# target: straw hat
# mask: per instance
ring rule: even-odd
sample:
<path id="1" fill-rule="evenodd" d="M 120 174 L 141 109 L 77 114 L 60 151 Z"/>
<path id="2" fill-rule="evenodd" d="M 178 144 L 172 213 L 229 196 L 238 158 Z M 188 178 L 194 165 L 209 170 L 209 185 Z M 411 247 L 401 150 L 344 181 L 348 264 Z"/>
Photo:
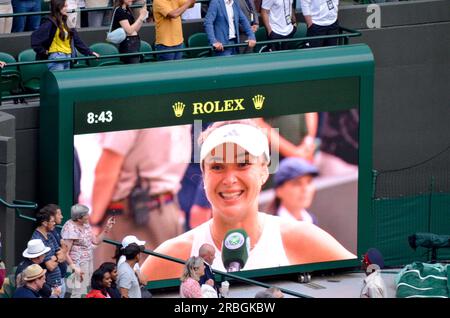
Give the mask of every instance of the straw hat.
<path id="1" fill-rule="evenodd" d="M 45 272 L 47 271 L 37 264 L 33 264 L 29 266 L 23 271 L 23 280 L 26 281 L 32 281 L 41 277 L 47 273 Z"/>

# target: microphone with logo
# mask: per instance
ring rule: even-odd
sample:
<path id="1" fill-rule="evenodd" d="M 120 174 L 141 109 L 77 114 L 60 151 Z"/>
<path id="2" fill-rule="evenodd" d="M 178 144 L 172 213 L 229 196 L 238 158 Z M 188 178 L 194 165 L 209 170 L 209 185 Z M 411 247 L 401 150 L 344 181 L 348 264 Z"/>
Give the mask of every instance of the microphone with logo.
<path id="1" fill-rule="evenodd" d="M 226 234 L 222 244 L 222 259 L 225 269 L 229 272 L 235 272 L 239 271 L 244 268 L 248 258 L 250 250 L 250 239 L 247 234 L 245 230 L 241 229 L 232 229 L 234 230 L 229 230 Z"/>

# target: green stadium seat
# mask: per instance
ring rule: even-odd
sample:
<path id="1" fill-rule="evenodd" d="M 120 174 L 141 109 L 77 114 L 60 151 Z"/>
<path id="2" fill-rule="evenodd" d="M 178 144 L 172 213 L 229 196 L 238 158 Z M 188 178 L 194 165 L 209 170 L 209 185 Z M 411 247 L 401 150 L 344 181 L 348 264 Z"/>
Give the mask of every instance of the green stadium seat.
<path id="1" fill-rule="evenodd" d="M 297 30 L 293 37 L 294 38 L 302 38 L 306 37 L 307 31 L 307 25 L 304 23 L 298 23 L 297 28 Z M 288 48 L 291 49 L 300 49 L 304 47 L 304 45 L 305 41 L 300 41 L 298 42 L 291 42 L 288 44 Z"/>
<path id="2" fill-rule="evenodd" d="M 21 80 L 20 73 L 17 68 L 17 66 L 5 66 L 1 71 L 0 86 L 0 90 L 1 96 L 6 96 L 11 94 L 20 93 L 20 86 Z M 14 57 L 8 53 L 0 52 L 0 60 L 6 62 L 7 64 L 12 63 L 17 63 Z"/>
<path id="3" fill-rule="evenodd" d="M 48 71 L 47 65 L 42 63 L 38 64 L 20 65 L 19 68 L 22 81 L 22 86 L 27 90 L 34 92 L 38 92 L 40 88 L 40 80 L 44 73 Z M 36 56 L 35 52 L 31 49 L 27 49 L 27 50 L 20 52 L 18 58 L 18 62 L 25 62 L 36 61 Z"/>
<path id="4" fill-rule="evenodd" d="M 152 47 L 148 42 L 141 40 L 140 51 L 141 53 L 146 52 L 151 52 L 153 51 Z M 141 62 L 148 62 L 155 61 L 155 55 L 144 55 L 146 56 L 141 56 Z"/>
<path id="5" fill-rule="evenodd" d="M 188 39 L 188 46 L 189 48 L 210 46 L 206 33 L 196 33 L 191 35 Z M 189 51 L 187 55 L 191 58 L 194 58 L 211 56 L 212 51 L 210 50 L 200 50 L 196 51 Z"/>
<path id="6" fill-rule="evenodd" d="M 107 43 L 95 43 L 90 46 L 90 49 L 95 52 L 99 54 L 100 56 L 105 55 L 112 55 L 119 54 L 117 47 L 111 44 Z M 120 57 L 112 57 L 114 58 L 98 59 L 92 59 L 88 60 L 88 65 L 92 67 L 105 66 L 122 64 L 122 63 L 119 58 Z"/>

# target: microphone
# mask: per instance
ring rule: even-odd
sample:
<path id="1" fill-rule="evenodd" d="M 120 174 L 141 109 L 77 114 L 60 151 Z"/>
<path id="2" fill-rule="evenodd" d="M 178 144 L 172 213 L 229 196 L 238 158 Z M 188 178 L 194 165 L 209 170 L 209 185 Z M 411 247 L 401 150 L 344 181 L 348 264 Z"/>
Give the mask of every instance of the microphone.
<path id="1" fill-rule="evenodd" d="M 227 232 L 223 241 L 222 246 L 222 259 L 224 266 L 228 272 L 233 272 L 240 271 L 245 265 L 248 259 L 249 254 L 250 250 L 250 239 L 247 234 L 245 230 L 241 229 L 232 229 Z"/>

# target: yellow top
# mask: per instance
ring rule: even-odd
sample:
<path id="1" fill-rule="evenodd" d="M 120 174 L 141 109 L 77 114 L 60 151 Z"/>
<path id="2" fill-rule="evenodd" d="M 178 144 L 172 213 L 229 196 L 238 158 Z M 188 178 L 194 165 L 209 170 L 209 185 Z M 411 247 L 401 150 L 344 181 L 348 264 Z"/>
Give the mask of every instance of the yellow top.
<path id="1" fill-rule="evenodd" d="M 51 45 L 49 49 L 49 54 L 52 53 L 59 52 L 67 54 L 71 54 L 72 52 L 70 41 L 67 30 L 64 29 L 66 32 L 64 41 L 59 38 L 60 30 L 58 27 L 54 37 Z"/>
<path id="2" fill-rule="evenodd" d="M 156 36 L 155 43 L 167 46 L 174 46 L 179 45 L 183 43 L 183 39 L 182 26 L 181 15 L 174 19 L 169 18 L 167 15 L 170 12 L 182 6 L 187 0 L 153 0 L 153 13 L 155 21 L 155 26 Z"/>

